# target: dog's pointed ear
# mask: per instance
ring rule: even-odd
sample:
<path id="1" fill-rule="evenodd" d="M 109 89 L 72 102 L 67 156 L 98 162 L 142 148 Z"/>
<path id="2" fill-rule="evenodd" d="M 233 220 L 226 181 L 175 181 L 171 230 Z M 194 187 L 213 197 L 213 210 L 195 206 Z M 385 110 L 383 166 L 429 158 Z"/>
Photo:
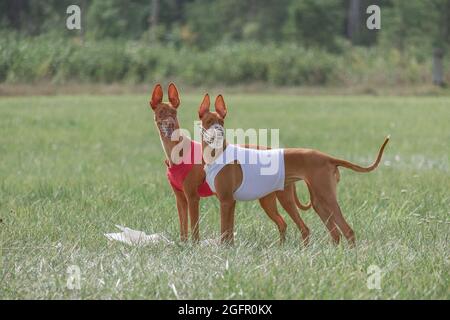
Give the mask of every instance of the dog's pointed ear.
<path id="1" fill-rule="evenodd" d="M 168 92 L 169 100 L 171 104 L 174 108 L 176 108 L 180 105 L 180 101 L 178 91 L 176 87 L 173 83 L 170 83 L 169 85 Z"/>
<path id="2" fill-rule="evenodd" d="M 210 107 L 210 100 L 209 95 L 210 94 L 206 93 L 200 106 L 198 111 L 199 115 L 200 120 L 201 119 L 205 113 L 209 111 Z"/>
<path id="3" fill-rule="evenodd" d="M 227 109 L 222 95 L 218 95 L 216 98 L 215 103 L 215 109 L 218 114 L 224 119 L 227 113 Z"/>
<path id="4" fill-rule="evenodd" d="M 163 96 L 163 92 L 162 88 L 160 84 L 157 84 L 154 88 L 153 90 L 152 97 L 150 101 L 150 106 L 151 106 L 153 110 L 162 102 Z"/>

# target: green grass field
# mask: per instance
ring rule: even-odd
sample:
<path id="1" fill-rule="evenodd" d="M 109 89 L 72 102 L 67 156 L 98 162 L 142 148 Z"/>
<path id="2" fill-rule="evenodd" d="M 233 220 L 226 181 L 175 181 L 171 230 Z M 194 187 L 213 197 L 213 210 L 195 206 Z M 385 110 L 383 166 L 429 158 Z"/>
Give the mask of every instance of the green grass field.
<path id="1" fill-rule="evenodd" d="M 73 96 L 0 98 L 0 298 L 70 298 L 221 299 L 362 299 L 450 298 L 449 264 L 450 204 L 449 144 L 450 97 L 316 97 L 225 94 L 229 113 L 226 124 L 227 128 L 280 128 L 281 146 L 310 147 L 362 164 L 372 162 L 385 135 L 392 134 L 381 167 L 369 174 L 358 174 L 342 168 L 338 194 L 344 216 L 356 232 L 358 247 L 350 250 L 344 242 L 338 247 L 331 245 L 326 229 L 313 210 L 303 213 L 303 218 L 312 231 L 311 245 L 304 249 L 300 243 L 300 234 L 286 213 L 280 209 L 288 224 L 288 237 L 285 246 L 278 246 L 278 231 L 256 202 L 239 202 L 236 209 L 236 244 L 232 247 L 210 246 L 205 247 L 179 243 L 178 218 L 174 199 L 166 179 L 163 153 L 146 96 Z M 151 233 L 161 232 L 178 242 L 174 245 L 157 245 L 141 248 L 108 242 L 103 233 L 116 231 L 115 223 Z M 218 201 L 213 197 L 201 201 L 201 235 L 203 239 L 217 237 L 219 232 Z M 202 95 L 182 95 L 179 118 L 180 124 L 191 131 Z M 68 266 L 77 265 L 81 272 L 81 290 L 67 289 Z M 373 264 L 382 270 L 381 289 L 368 289 L 368 269 Z M 309 198 L 301 182 L 297 191 L 304 202 Z"/>

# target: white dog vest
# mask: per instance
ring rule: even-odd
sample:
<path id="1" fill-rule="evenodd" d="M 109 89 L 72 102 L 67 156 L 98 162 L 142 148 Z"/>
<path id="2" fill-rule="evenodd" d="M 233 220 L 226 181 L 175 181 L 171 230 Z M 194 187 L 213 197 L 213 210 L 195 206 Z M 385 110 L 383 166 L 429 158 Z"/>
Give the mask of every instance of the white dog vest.
<path id="1" fill-rule="evenodd" d="M 225 149 L 212 163 L 205 165 L 206 180 L 212 191 L 216 193 L 215 182 L 215 178 L 225 165 L 237 161 L 241 167 L 243 175 L 242 183 L 234 193 L 234 199 L 243 201 L 259 199 L 270 193 L 280 190 L 284 190 L 285 173 L 284 154 L 284 149 L 259 150 L 243 148 L 238 146 L 229 144 Z"/>

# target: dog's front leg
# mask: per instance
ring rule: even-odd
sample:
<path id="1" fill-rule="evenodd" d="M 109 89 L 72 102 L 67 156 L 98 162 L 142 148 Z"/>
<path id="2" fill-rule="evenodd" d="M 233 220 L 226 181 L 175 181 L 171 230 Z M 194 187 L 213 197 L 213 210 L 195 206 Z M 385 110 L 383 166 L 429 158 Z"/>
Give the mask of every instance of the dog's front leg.
<path id="1" fill-rule="evenodd" d="M 185 194 L 187 199 L 188 209 L 190 221 L 190 227 L 193 241 L 197 243 L 200 239 L 199 232 L 199 196 L 196 188 L 194 189 L 185 189 Z"/>
<path id="2" fill-rule="evenodd" d="M 234 218 L 236 201 L 234 198 L 234 191 L 242 184 L 242 172 L 240 167 L 237 163 L 226 165 L 217 175 L 215 179 L 216 194 L 220 202 L 221 230 L 221 243 L 233 244 L 234 240 Z"/>
<path id="3" fill-rule="evenodd" d="M 184 193 L 172 187 L 174 193 L 176 198 L 176 203 L 178 212 L 180 228 L 180 240 L 183 241 L 187 241 L 188 239 L 188 206 L 186 198 Z"/>
<path id="4" fill-rule="evenodd" d="M 235 206 L 236 202 L 232 196 L 225 198 L 220 199 L 220 206 L 221 228 L 221 243 L 229 244 L 233 244 L 234 240 L 234 216 Z"/>

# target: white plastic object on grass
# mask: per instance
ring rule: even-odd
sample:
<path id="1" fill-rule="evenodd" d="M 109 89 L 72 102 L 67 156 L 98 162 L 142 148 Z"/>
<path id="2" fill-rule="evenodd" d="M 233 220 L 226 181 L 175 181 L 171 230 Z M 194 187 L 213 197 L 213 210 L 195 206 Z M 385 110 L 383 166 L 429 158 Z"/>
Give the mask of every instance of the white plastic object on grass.
<path id="1" fill-rule="evenodd" d="M 122 242 L 130 245 L 145 246 L 143 245 L 162 243 L 169 244 L 173 244 L 174 242 L 168 239 L 161 234 L 154 234 L 148 235 L 144 232 L 131 229 L 127 227 L 120 226 L 119 224 L 115 226 L 123 232 L 116 233 L 108 233 L 104 234 L 109 240 Z"/>

